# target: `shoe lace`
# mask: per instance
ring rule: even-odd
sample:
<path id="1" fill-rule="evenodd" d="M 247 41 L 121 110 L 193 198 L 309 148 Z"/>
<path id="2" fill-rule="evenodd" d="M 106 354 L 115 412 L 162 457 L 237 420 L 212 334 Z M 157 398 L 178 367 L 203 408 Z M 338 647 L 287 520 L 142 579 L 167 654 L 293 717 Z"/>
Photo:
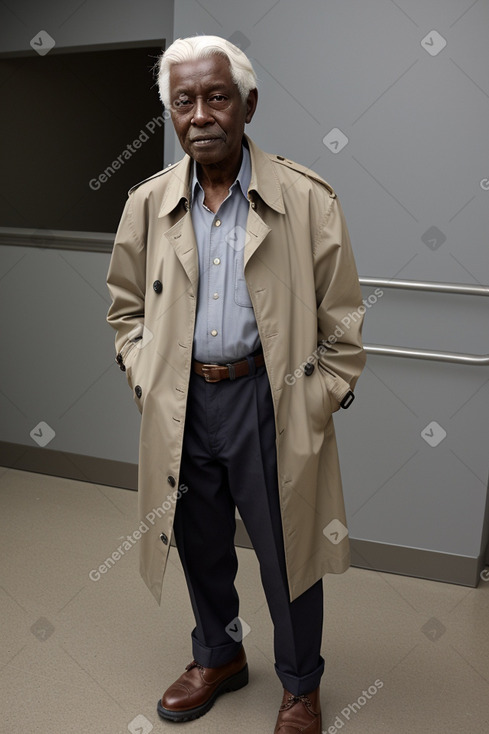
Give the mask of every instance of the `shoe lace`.
<path id="1" fill-rule="evenodd" d="M 306 695 L 295 696 L 290 694 L 287 699 L 280 707 L 280 711 L 285 711 L 291 709 L 295 705 L 300 702 L 302 702 L 311 714 L 315 714 L 312 705 L 310 698 Z"/>

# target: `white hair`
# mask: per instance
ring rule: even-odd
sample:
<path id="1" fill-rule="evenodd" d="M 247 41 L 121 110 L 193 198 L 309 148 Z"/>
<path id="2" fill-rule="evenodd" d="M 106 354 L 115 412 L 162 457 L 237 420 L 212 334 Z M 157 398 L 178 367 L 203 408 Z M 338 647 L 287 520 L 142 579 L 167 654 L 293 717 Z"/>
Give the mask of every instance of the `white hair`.
<path id="1" fill-rule="evenodd" d="M 161 100 L 165 107 L 170 107 L 170 67 L 174 64 L 206 58 L 216 54 L 226 57 L 229 61 L 231 74 L 233 80 L 237 86 L 243 101 L 247 99 L 250 91 L 257 87 L 257 78 L 251 63 L 247 56 L 236 46 L 227 40 L 218 36 L 204 35 L 175 40 L 160 57 L 157 64 L 159 95 Z"/>

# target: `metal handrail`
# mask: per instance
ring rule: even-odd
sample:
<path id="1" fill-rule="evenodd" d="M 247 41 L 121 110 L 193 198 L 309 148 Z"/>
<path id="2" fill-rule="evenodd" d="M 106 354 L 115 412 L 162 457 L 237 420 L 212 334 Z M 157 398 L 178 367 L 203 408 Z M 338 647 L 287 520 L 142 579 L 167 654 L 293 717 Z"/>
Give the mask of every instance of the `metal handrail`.
<path id="1" fill-rule="evenodd" d="M 20 246 L 34 247 L 44 249 L 56 249 L 97 252 L 111 252 L 116 234 L 107 233 L 40 229 L 34 230 L 26 228 L 10 227 L 0 227 L 0 245 Z"/>
<path id="2" fill-rule="evenodd" d="M 365 344 L 364 347 L 367 354 L 395 356 L 410 358 L 474 365 L 489 365 L 489 354 L 480 355 L 416 349 L 385 345 Z M 413 281 L 375 278 L 364 277 L 359 279 L 361 285 L 372 287 L 396 288 L 429 292 L 440 292 L 452 294 L 489 296 L 489 286 L 481 285 L 470 285 L 454 283 L 444 283 L 425 281 Z"/>
<path id="3" fill-rule="evenodd" d="M 363 277 L 359 278 L 361 285 L 376 287 L 394 288 L 410 290 L 416 290 L 434 292 L 440 292 L 452 294 L 475 295 L 489 296 L 489 286 L 481 285 L 472 285 L 456 283 L 444 283 L 429 281 L 420 281 L 400 280 Z"/>
<path id="4" fill-rule="evenodd" d="M 431 351 L 402 347 L 404 348 L 385 345 L 365 344 L 364 348 L 367 354 L 396 356 L 419 359 L 439 361 L 472 365 L 489 365 L 489 354 L 483 355 L 479 355 L 438 351 Z"/>

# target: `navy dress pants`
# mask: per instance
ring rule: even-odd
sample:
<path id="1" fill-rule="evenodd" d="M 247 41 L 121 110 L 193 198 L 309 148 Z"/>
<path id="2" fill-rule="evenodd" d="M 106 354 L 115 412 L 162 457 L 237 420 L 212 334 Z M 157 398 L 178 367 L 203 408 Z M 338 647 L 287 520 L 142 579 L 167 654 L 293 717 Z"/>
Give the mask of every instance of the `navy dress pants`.
<path id="1" fill-rule="evenodd" d="M 322 579 L 291 603 L 287 583 L 277 479 L 274 414 L 268 377 L 264 366 L 256 368 L 253 360 L 249 358 L 252 374 L 232 380 L 209 383 L 192 371 L 189 389 L 180 479 L 189 488 L 177 502 L 174 529 L 175 539 L 186 578 L 196 623 L 192 636 L 193 657 L 205 667 L 218 667 L 231 661 L 240 650 L 239 597 L 234 583 L 238 565 L 234 543 L 236 506 L 247 529 L 259 562 L 261 578 L 274 628 L 275 669 L 284 687 L 294 695 L 306 694 L 318 687 L 325 663 L 320 653 L 323 617 Z"/>

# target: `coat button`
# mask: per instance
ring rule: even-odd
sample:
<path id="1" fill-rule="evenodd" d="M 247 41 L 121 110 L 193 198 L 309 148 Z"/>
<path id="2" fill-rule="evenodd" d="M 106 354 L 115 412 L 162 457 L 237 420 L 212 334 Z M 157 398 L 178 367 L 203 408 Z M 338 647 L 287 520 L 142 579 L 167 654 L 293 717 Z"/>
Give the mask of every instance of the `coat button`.
<path id="1" fill-rule="evenodd" d="M 163 288 L 162 284 L 160 280 L 155 280 L 153 284 L 153 291 L 154 289 L 155 293 L 159 294 L 161 293 Z"/>
<path id="2" fill-rule="evenodd" d="M 175 487 L 176 483 L 176 482 L 175 478 L 171 475 L 167 477 L 167 480 L 170 485 L 170 486 Z"/>
<path id="3" fill-rule="evenodd" d="M 142 388 L 138 385 L 136 385 L 135 388 L 135 393 L 138 399 L 140 399 L 142 395 Z"/>
<path id="4" fill-rule="evenodd" d="M 310 376 L 314 371 L 314 365 L 311 363 L 307 363 L 304 368 L 304 372 L 306 376 Z"/>
<path id="5" fill-rule="evenodd" d="M 168 537 L 165 533 L 161 533 L 160 536 L 160 538 L 165 545 L 169 544 L 168 543 Z"/>

